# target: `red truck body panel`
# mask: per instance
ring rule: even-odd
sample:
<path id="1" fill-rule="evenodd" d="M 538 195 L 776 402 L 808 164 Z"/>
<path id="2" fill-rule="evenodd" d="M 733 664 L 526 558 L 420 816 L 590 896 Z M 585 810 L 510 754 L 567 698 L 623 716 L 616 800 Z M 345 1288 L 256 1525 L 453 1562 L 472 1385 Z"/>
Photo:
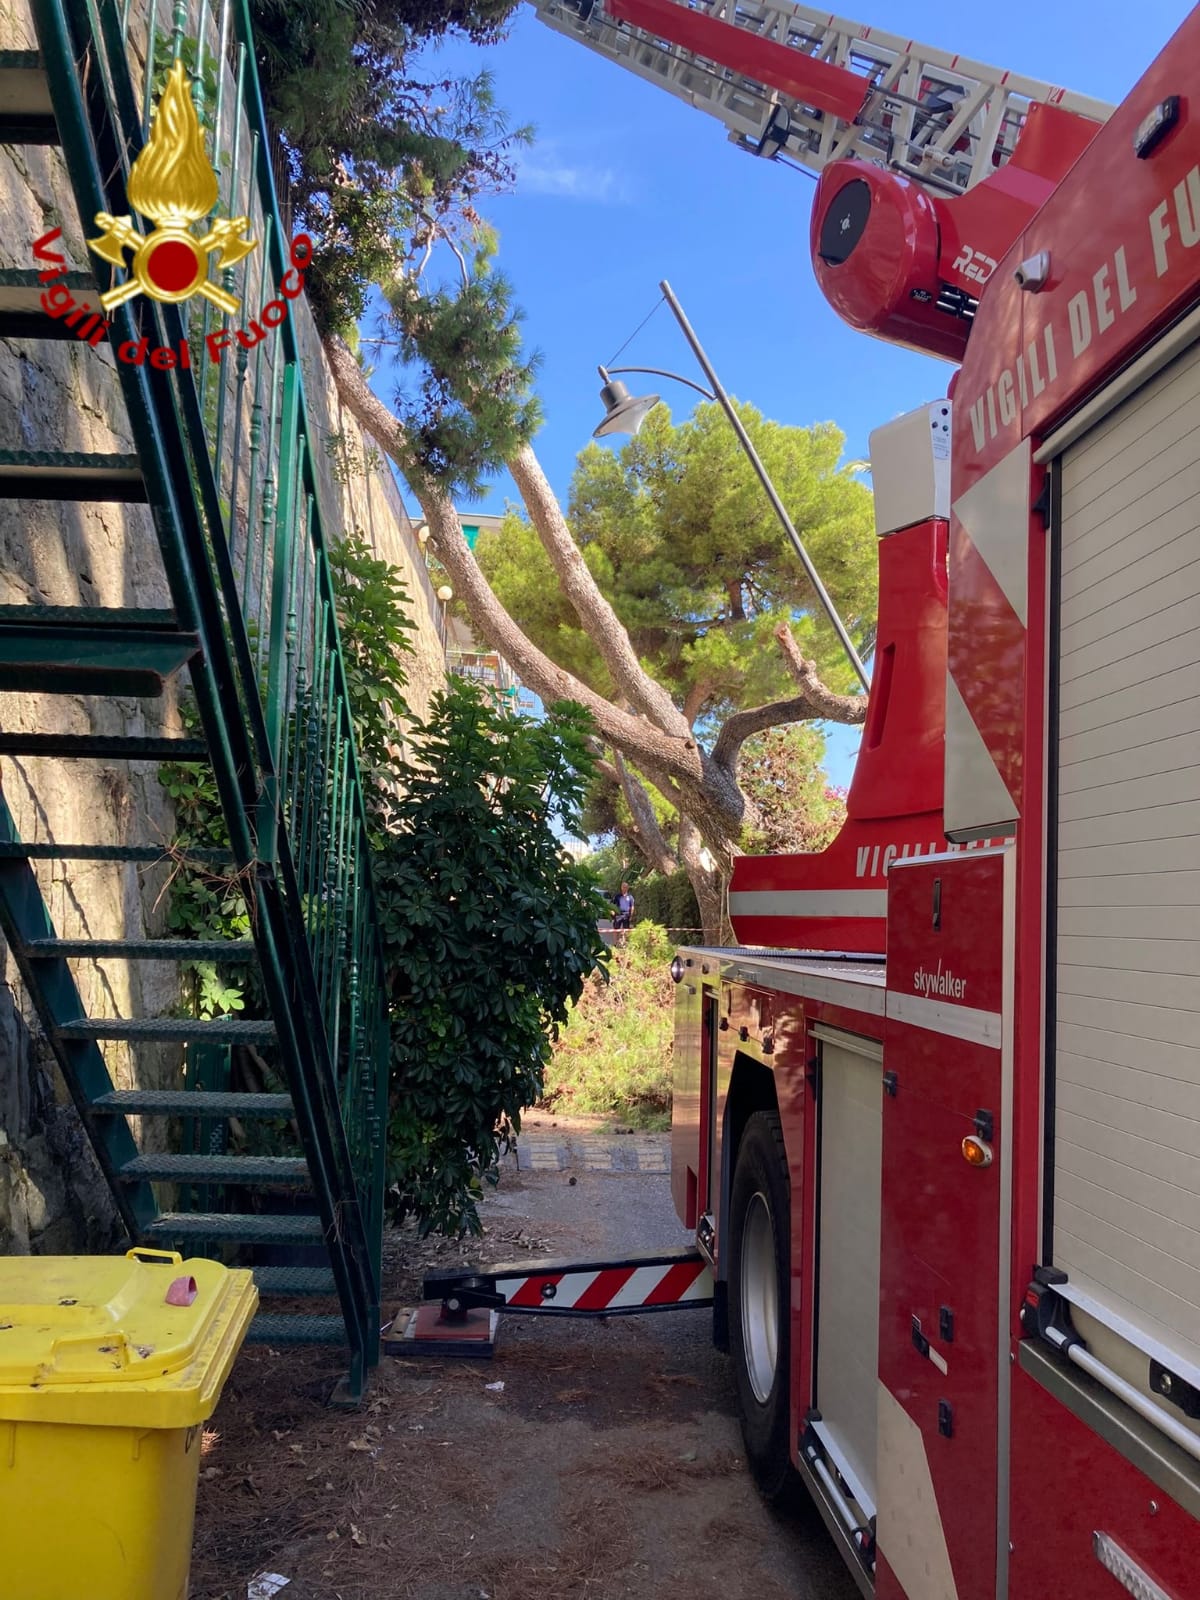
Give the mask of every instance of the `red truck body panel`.
<path id="1" fill-rule="evenodd" d="M 870 716 L 842 835 L 822 856 L 739 861 L 730 895 L 736 933 L 747 942 L 799 949 L 692 951 L 698 1008 L 707 984 L 714 1009 L 703 1049 L 699 1008 L 683 1032 L 675 1136 L 676 1200 L 689 1222 L 711 1217 L 720 1276 L 724 1126 L 741 1084 L 772 1076 L 791 1173 L 791 1418 L 794 1459 L 800 1467 L 821 1373 L 819 1306 L 823 1140 L 819 1064 L 826 1027 L 882 1043 L 884 1086 L 880 1167 L 878 1493 L 873 1574 L 879 1600 L 1106 1600 L 1130 1593 L 1179 1600 L 1200 1595 L 1200 1471 L 1182 1408 L 1136 1409 L 1118 1383 L 1093 1377 L 1030 1316 L 1033 1277 L 1053 1291 L 1055 1030 L 1048 1023 L 1060 982 L 1054 927 L 1058 610 L 1052 586 L 1053 518 L 1061 481 L 1054 430 L 1087 427 L 1093 399 L 1118 378 L 1133 394 L 1142 356 L 1200 302 L 1200 9 L 1195 10 L 1109 123 L 1071 153 L 1071 167 L 984 289 L 955 391 L 948 545 L 936 517 L 881 541 L 881 628 Z M 1135 151 L 1137 130 L 1177 96 L 1177 121 L 1150 151 Z M 827 954 L 887 949 L 884 993 L 851 962 Z M 940 690 L 941 549 L 948 549 L 946 691 Z M 1049 274 L 1037 293 L 1017 285 L 1016 267 L 1048 251 Z M 1163 972 L 1183 982 L 1191 957 L 1163 938 Z M 990 1164 L 968 1164 L 963 1139 L 985 1142 Z M 947 835 L 960 853 L 937 855 Z"/>

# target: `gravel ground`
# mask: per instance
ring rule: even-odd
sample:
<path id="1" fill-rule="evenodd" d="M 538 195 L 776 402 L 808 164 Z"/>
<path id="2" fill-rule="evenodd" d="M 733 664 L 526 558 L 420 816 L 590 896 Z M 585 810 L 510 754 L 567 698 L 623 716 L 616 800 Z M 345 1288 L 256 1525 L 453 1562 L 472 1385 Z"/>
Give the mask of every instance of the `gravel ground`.
<path id="1" fill-rule="evenodd" d="M 361 1411 L 346 1414 L 323 1404 L 339 1368 L 333 1352 L 249 1349 L 241 1357 L 205 1439 L 190 1600 L 246 1600 L 248 1582 L 264 1569 L 290 1578 L 278 1600 L 657 1600 L 672 1590 L 695 1600 L 854 1600 L 858 1593 L 806 1498 L 781 1513 L 764 1506 L 744 1469 L 729 1363 L 712 1349 L 706 1312 L 680 1311 L 601 1322 L 503 1317 L 491 1362 L 386 1357 Z M 510 1166 L 485 1209 L 485 1238 L 466 1245 L 393 1236 L 388 1245 L 389 1308 L 415 1303 L 419 1280 L 428 1267 L 551 1256 L 568 1258 L 686 1243 L 673 1212 L 666 1175 L 608 1169 L 599 1140 L 570 1133 L 566 1166 L 541 1172 Z"/>

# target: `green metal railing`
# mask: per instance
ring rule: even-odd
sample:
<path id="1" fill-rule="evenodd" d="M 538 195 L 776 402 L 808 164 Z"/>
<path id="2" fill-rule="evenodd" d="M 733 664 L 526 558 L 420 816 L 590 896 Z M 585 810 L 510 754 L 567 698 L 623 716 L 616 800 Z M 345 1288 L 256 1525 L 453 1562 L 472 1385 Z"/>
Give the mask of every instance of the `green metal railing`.
<path id="1" fill-rule="evenodd" d="M 202 662 L 192 668 L 193 687 L 258 945 L 270 1014 L 279 1029 L 279 1067 L 291 1090 L 355 1358 L 371 1363 L 377 1354 L 387 1092 L 386 994 L 366 819 L 318 490 L 318 443 L 310 431 L 292 298 L 307 256 L 286 234 L 273 175 L 273 145 L 260 100 L 246 0 L 188 6 L 131 0 L 34 0 L 35 21 L 69 168 L 82 214 L 131 215 L 125 188 L 171 63 L 183 61 L 220 189 L 214 218 L 246 217 L 257 249 L 220 274 L 219 285 L 241 303 L 234 314 L 198 297 L 178 306 L 135 295 L 110 313 L 112 347 L 140 341 L 178 353 L 175 370 L 117 361 L 175 605 L 204 641 Z M 92 261 L 103 288 L 126 281 L 120 270 Z"/>

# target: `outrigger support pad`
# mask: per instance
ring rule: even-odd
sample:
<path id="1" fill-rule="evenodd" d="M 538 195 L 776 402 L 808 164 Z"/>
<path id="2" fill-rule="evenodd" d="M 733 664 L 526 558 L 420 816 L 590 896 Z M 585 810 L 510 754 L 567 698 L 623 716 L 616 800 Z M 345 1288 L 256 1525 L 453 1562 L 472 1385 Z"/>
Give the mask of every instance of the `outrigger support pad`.
<path id="1" fill-rule="evenodd" d="M 435 1354 L 492 1355 L 499 1313 L 597 1318 L 712 1306 L 714 1294 L 712 1274 L 707 1260 L 694 1246 L 628 1255 L 616 1261 L 545 1261 L 508 1263 L 488 1270 L 472 1267 L 429 1274 L 422 1285 L 426 1304 L 413 1313 L 398 1313 L 384 1339 L 385 1350 L 394 1355 Z"/>

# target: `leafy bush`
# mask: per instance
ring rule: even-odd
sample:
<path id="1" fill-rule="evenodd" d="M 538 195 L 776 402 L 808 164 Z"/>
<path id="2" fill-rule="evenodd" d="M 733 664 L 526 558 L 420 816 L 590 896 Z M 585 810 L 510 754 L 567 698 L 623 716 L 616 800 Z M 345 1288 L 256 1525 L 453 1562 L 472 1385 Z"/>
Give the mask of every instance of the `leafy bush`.
<path id="1" fill-rule="evenodd" d="M 649 966 L 659 963 L 668 965 L 675 951 L 675 942 L 665 927 L 655 922 L 641 921 L 634 926 L 628 936 L 626 947 L 639 963 Z"/>
<path id="2" fill-rule="evenodd" d="M 408 614 L 409 596 L 397 569 L 376 554 L 358 529 L 328 552 L 348 691 L 354 719 L 356 745 L 372 835 L 386 826 L 387 805 L 398 778 L 396 751 L 406 734 L 410 713 L 405 694 L 408 681 L 403 659 L 411 652 L 415 626 Z"/>
<path id="3" fill-rule="evenodd" d="M 636 925 L 648 920 L 675 932 L 700 933 L 701 919 L 695 894 L 685 870 L 681 868 L 669 875 L 652 875 L 633 884 Z"/>
<path id="4" fill-rule="evenodd" d="M 765 855 L 819 852 L 830 844 L 845 820 L 845 793 L 831 786 L 824 770 L 826 739 L 822 729 L 810 724 L 791 724 L 769 729 L 746 740 L 739 758 L 739 783 L 758 811 L 756 824 L 743 830 L 742 847 L 750 854 Z"/>
<path id="5" fill-rule="evenodd" d="M 598 976 L 589 979 L 580 998 L 571 1009 L 569 1024 L 559 1037 L 546 1072 L 545 1106 L 559 1113 L 605 1113 L 620 1125 L 660 1131 L 670 1125 L 675 988 L 668 972 L 674 945 L 664 927 L 643 921 L 634 926 L 626 943 L 614 950 L 607 981 Z"/>
<path id="6" fill-rule="evenodd" d="M 415 731 L 421 762 L 407 771 L 405 793 L 391 803 L 389 832 L 381 844 L 377 872 L 391 1001 L 392 1097 L 389 1133 L 390 1207 L 398 1217 L 415 1216 L 422 1231 L 478 1232 L 476 1201 L 519 1127 L 521 1111 L 539 1099 L 552 1041 L 606 950 L 597 932 L 595 882 L 590 872 L 567 857 L 555 827 L 575 833 L 592 759 L 586 749 L 592 723 L 582 708 L 567 702 L 549 707 L 542 722 L 515 716 L 470 682 L 457 680 L 435 698 L 429 720 Z"/>

